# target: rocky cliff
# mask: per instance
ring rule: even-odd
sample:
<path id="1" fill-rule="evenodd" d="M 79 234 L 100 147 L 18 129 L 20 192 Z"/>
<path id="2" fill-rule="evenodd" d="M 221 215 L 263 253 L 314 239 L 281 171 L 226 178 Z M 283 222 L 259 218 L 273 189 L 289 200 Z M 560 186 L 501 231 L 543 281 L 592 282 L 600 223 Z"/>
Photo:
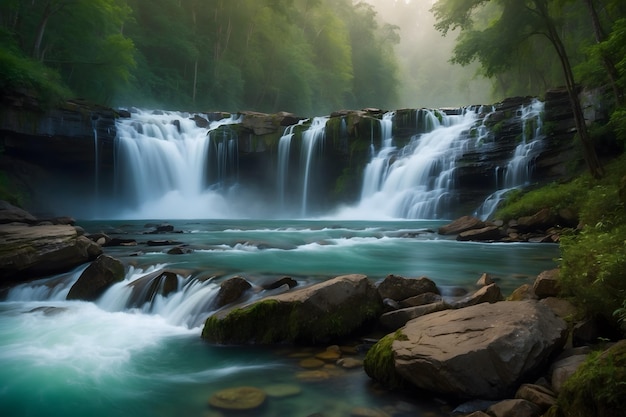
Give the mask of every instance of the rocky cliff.
<path id="1" fill-rule="evenodd" d="M 129 112 L 92 105 L 78 100 L 67 102 L 53 109 L 43 110 L 27 95 L 2 98 L 0 117 L 0 168 L 31 197 L 28 208 L 39 214 L 47 214 L 46 201 L 52 194 L 57 198 L 68 193 L 93 194 L 95 188 L 100 192 L 114 189 L 114 173 L 116 119 L 130 116 Z M 363 170 L 371 156 L 371 144 L 380 142 L 380 120 L 385 112 L 378 109 L 336 111 L 326 123 L 323 153 L 316 172 L 316 195 L 324 196 L 325 204 L 350 203 L 359 197 Z M 517 113 L 521 105 L 530 103 L 531 97 L 510 98 L 493 106 L 474 106 L 480 113 L 480 122 L 491 132 L 486 139 L 469 148 L 458 162 L 455 181 L 459 194 L 460 211 L 475 206 L 496 187 L 498 179 L 497 167 L 506 163 L 520 140 L 524 127 Z M 238 142 L 238 180 L 247 184 L 262 186 L 275 183 L 278 142 L 286 127 L 302 122 L 295 131 L 295 147 L 300 146 L 301 134 L 310 124 L 302 117 L 288 113 L 265 114 L 252 112 L 240 112 L 240 123 L 223 128 L 236 133 Z M 533 182 L 545 182 L 566 176 L 573 163 L 580 160 L 573 143 L 574 126 L 565 91 L 551 91 L 546 94 L 544 126 L 547 137 L 535 164 Z M 399 146 L 408 143 L 413 136 L 423 132 L 425 128 L 416 109 L 396 110 L 393 127 L 394 142 Z M 214 112 L 189 114 L 199 127 L 228 115 Z M 442 113 L 453 114 L 461 109 L 440 109 Z"/>

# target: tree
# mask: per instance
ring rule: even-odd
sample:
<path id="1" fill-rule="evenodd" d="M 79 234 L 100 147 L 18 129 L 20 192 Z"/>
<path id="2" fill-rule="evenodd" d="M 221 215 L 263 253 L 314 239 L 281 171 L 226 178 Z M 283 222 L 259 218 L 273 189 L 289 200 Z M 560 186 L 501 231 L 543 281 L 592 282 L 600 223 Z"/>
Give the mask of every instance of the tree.
<path id="1" fill-rule="evenodd" d="M 493 20 L 483 27 L 475 26 L 475 15 L 491 2 L 487 0 L 439 0 L 432 8 L 437 20 L 436 28 L 445 35 L 451 30 L 460 29 L 461 33 L 454 51 L 453 61 L 465 65 L 475 60 L 479 61 L 487 76 L 494 76 L 509 69 L 516 57 L 516 53 L 534 37 L 541 36 L 549 42 L 559 61 L 570 100 L 578 135 L 583 146 L 583 155 L 590 173 L 596 178 L 601 177 L 604 172 L 597 156 L 593 142 L 588 132 L 578 94 L 578 89 L 573 73 L 568 52 L 561 36 L 561 26 L 563 22 L 558 17 L 564 3 L 563 1 L 535 0 L 496 0 L 497 14 Z"/>

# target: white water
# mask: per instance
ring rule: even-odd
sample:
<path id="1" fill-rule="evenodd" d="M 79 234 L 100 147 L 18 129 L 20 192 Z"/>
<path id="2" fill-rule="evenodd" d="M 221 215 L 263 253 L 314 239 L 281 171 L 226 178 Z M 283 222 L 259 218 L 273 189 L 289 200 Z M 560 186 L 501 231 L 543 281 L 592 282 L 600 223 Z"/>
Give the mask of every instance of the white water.
<path id="1" fill-rule="evenodd" d="M 132 114 L 131 118 L 119 121 L 117 125 L 116 164 L 116 185 L 119 196 L 119 206 L 130 209 L 118 215 L 123 218 L 192 218 L 225 217 L 229 216 L 229 206 L 225 198 L 230 181 L 236 184 L 237 143 L 236 136 L 217 130 L 220 126 L 237 123 L 238 119 L 232 117 L 211 123 L 209 128 L 199 128 L 194 121 L 179 113 L 169 112 L 152 113 L 139 111 Z"/>
<path id="2" fill-rule="evenodd" d="M 308 208 L 309 190 L 312 173 L 312 166 L 316 158 L 323 148 L 325 136 L 325 127 L 328 117 L 315 117 L 312 121 L 310 128 L 303 132 L 302 137 L 301 163 L 303 171 L 302 199 L 301 212 L 302 217 L 306 217 L 308 213 Z"/>
<path id="3" fill-rule="evenodd" d="M 423 126 L 432 127 L 427 133 L 415 135 L 409 144 L 399 152 L 393 147 L 391 138 L 385 138 L 385 143 L 379 152 L 372 160 L 365 171 L 361 200 L 357 206 L 343 209 L 336 215 L 340 218 L 360 218 L 365 219 L 406 218 L 415 219 L 438 218 L 446 215 L 453 183 L 456 161 L 466 148 L 466 143 L 471 140 L 468 132 L 477 120 L 476 112 L 468 109 L 461 115 L 447 115 L 430 111 L 419 110 L 418 121 L 423 117 Z"/>

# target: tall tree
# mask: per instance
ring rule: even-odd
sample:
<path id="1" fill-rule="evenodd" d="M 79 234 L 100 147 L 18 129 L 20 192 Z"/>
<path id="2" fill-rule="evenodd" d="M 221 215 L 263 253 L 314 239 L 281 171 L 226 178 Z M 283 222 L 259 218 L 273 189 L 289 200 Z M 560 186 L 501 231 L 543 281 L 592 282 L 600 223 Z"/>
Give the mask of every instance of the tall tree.
<path id="1" fill-rule="evenodd" d="M 538 35 L 544 37 L 550 44 L 560 63 L 571 104 L 578 135 L 583 146 L 583 155 L 590 173 L 597 178 L 603 176 L 603 168 L 598 159 L 593 142 L 588 132 L 578 94 L 578 88 L 575 81 L 567 49 L 561 35 L 561 21 L 558 17 L 563 7 L 563 1 L 535 0 L 499 0 L 495 2 L 499 7 L 498 16 L 483 28 L 475 27 L 474 16 L 490 1 L 486 0 L 439 0 L 432 8 L 437 20 L 436 28 L 445 34 L 454 29 L 460 29 L 461 34 L 454 52 L 453 61 L 465 65 L 477 59 L 488 76 L 494 76 L 510 68 L 517 52 L 532 38 Z"/>

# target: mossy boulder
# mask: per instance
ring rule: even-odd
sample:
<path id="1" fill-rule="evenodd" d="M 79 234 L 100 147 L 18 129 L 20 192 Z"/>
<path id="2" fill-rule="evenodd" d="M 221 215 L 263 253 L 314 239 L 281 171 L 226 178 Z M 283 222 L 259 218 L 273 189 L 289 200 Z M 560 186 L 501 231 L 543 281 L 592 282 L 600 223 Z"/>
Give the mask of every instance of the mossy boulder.
<path id="1" fill-rule="evenodd" d="M 201 336 L 210 342 L 222 344 L 258 344 L 293 343 L 319 343 L 331 341 L 351 334 L 364 325 L 378 318 L 383 308 L 382 301 L 371 281 L 365 275 L 345 275 L 308 287 L 269 297 L 242 307 L 219 311 L 207 319 Z"/>
<path id="2" fill-rule="evenodd" d="M 626 340 L 622 340 L 605 351 L 601 353 L 592 354 L 582 366 L 566 381 L 561 390 L 558 399 L 559 408 L 563 415 L 569 417 L 616 417 L 624 415 L 626 408 Z"/>

